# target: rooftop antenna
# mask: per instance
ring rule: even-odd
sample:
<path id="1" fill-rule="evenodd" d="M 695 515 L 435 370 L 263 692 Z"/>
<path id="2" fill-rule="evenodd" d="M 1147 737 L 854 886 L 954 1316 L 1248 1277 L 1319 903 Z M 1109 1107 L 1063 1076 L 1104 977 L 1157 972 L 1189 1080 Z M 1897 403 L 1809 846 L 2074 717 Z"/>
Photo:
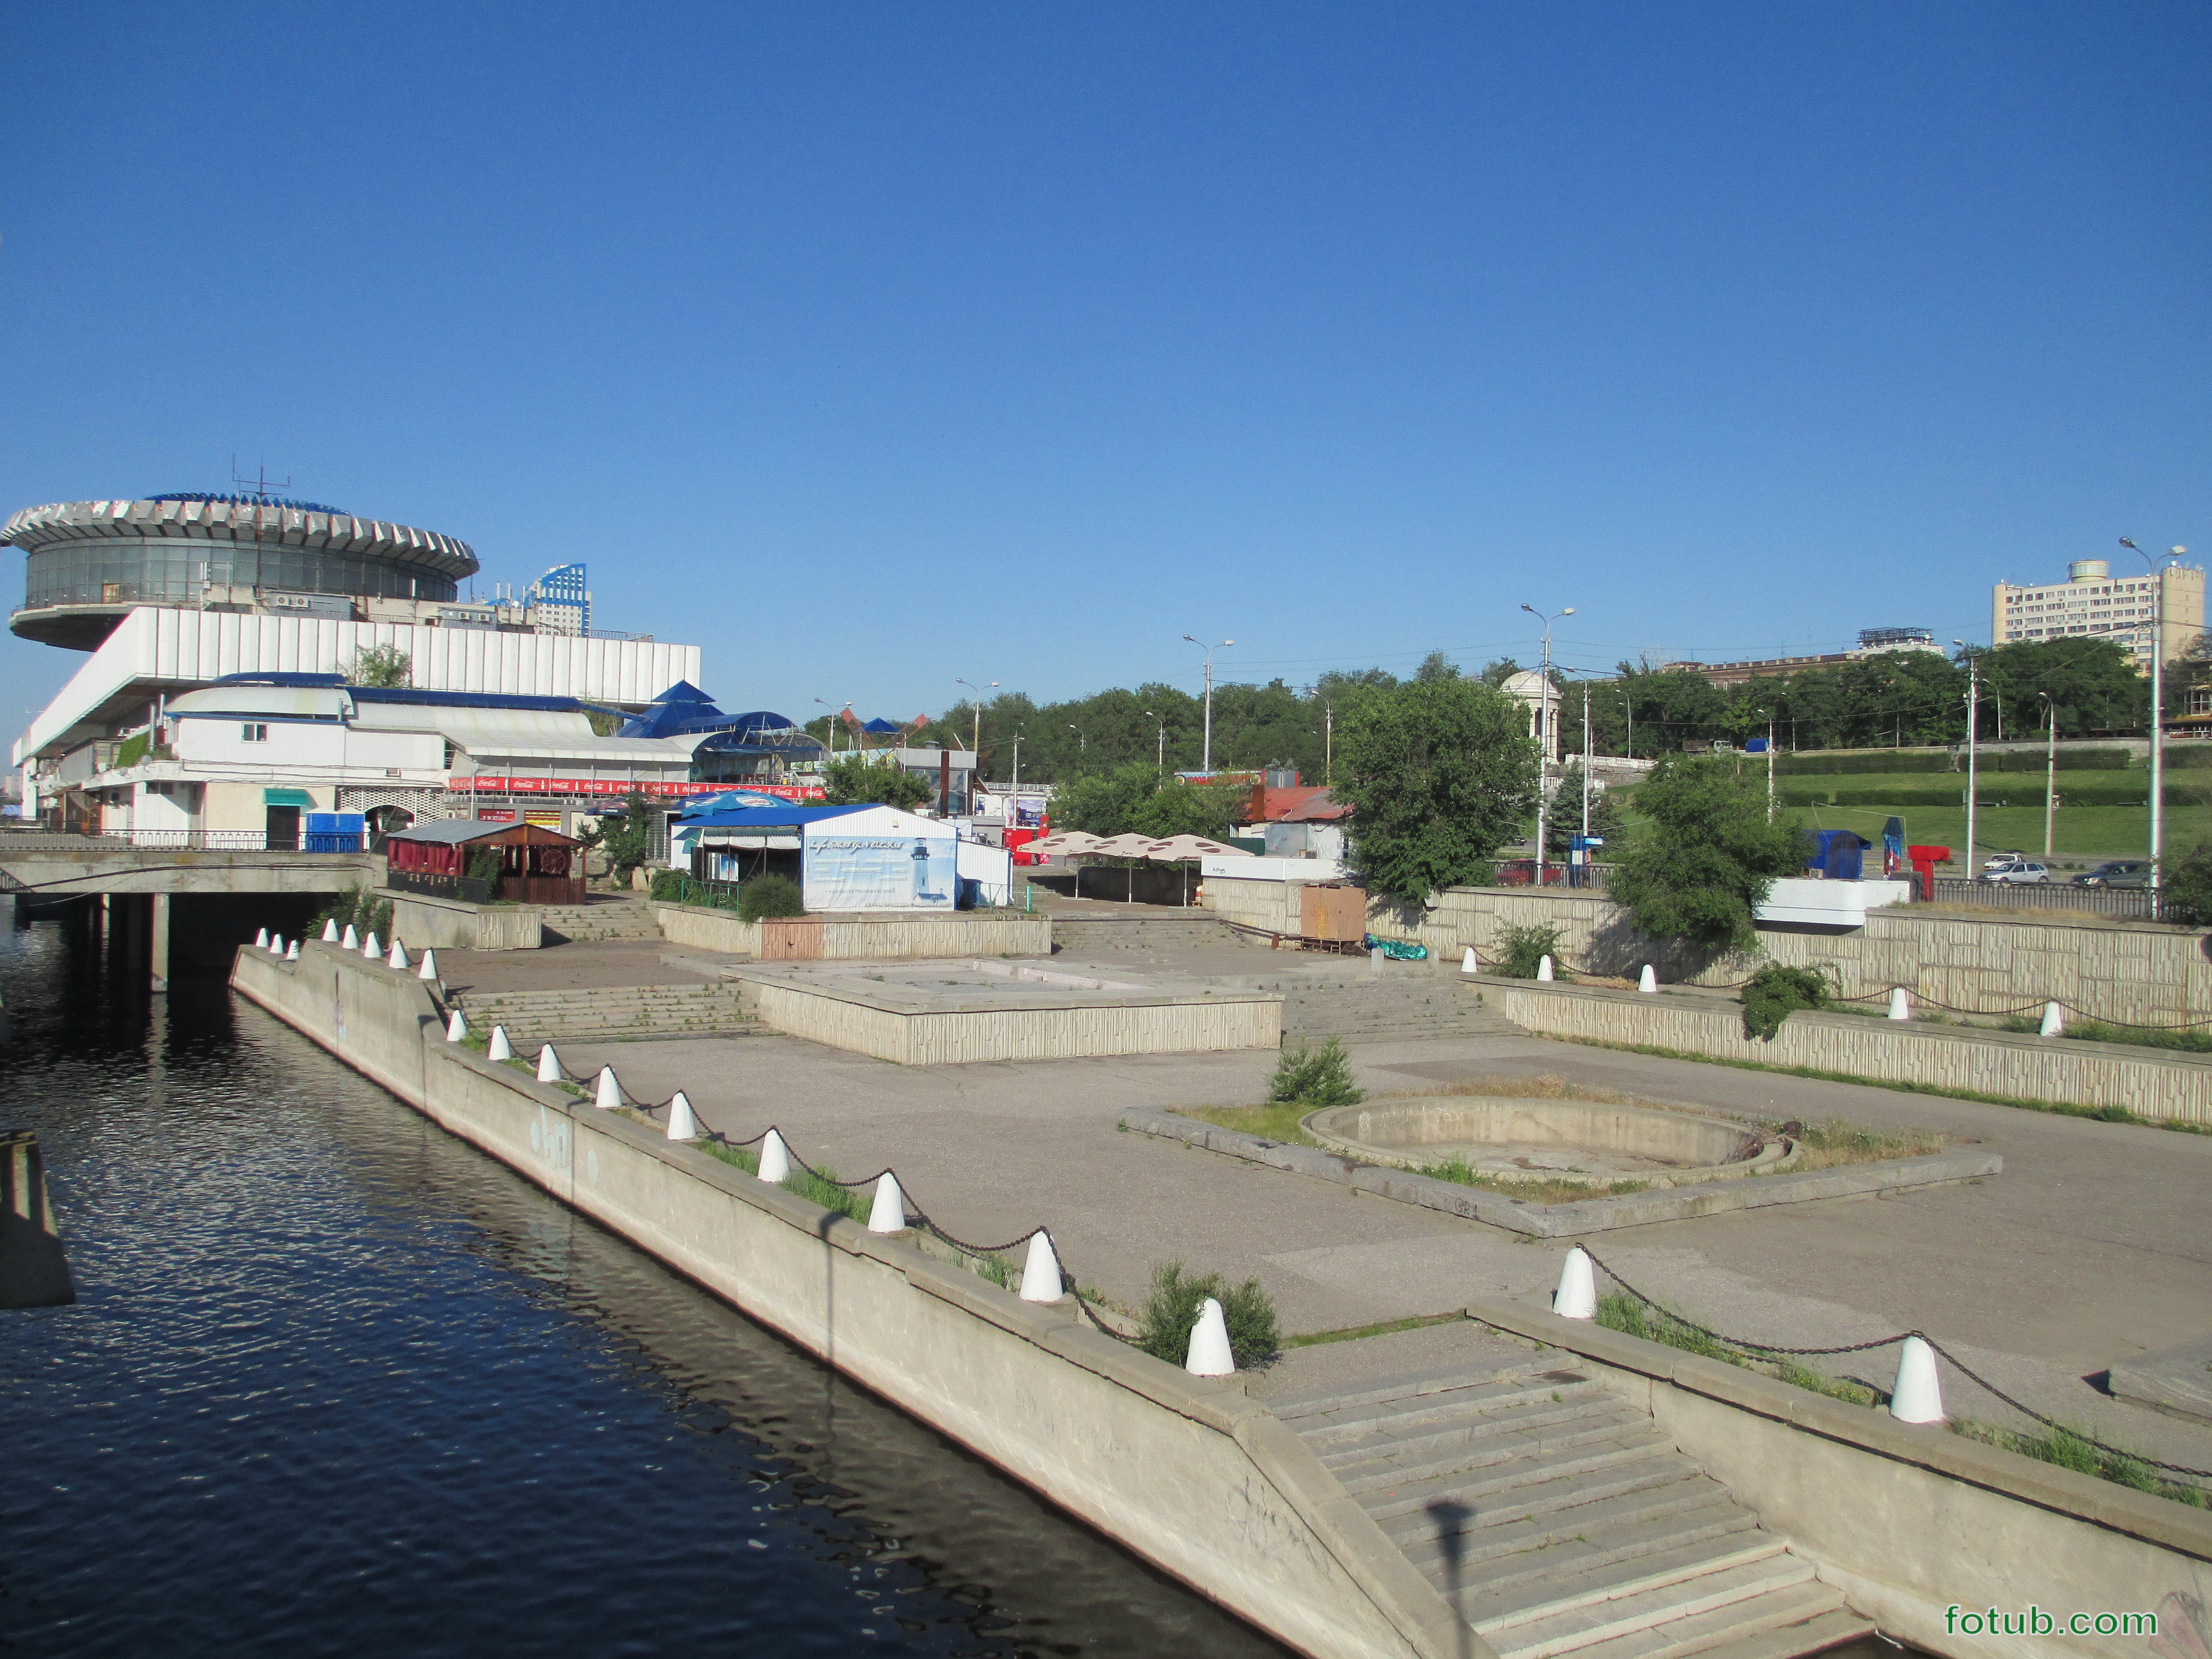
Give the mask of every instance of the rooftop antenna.
<path id="1" fill-rule="evenodd" d="M 272 485 L 265 477 L 265 463 L 258 465 L 257 476 L 249 479 L 237 471 L 237 461 L 234 453 L 232 460 L 232 482 L 252 495 L 257 501 L 264 503 L 274 496 L 279 496 L 292 487 L 292 479 L 288 474 L 281 484 Z"/>

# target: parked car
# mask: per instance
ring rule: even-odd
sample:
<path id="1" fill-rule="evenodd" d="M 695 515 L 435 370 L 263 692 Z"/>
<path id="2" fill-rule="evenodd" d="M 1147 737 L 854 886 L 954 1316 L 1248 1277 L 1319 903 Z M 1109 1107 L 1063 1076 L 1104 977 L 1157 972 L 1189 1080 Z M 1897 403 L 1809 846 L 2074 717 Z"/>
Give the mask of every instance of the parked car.
<path id="1" fill-rule="evenodd" d="M 1497 884 L 1501 886 L 1533 885 L 1535 874 L 1535 861 L 1532 857 L 1500 860 L 1495 865 Z M 1559 885 L 1565 880 L 1568 866 L 1547 860 L 1543 870 L 1542 881 L 1544 885 Z"/>
<path id="2" fill-rule="evenodd" d="M 1995 852 L 1986 858 L 1983 867 L 1984 871 L 1991 871 L 2008 864 L 2027 860 L 2028 856 L 2024 850 Z"/>
<path id="3" fill-rule="evenodd" d="M 2016 858 L 1991 868 L 1985 868 L 1979 878 L 1984 882 L 2014 884 L 2046 883 L 2050 878 L 2049 871 L 2044 864 Z"/>
<path id="4" fill-rule="evenodd" d="M 2146 860 L 2111 860 L 2074 878 L 2073 884 L 2126 889 L 2145 889 L 2149 885 L 2150 866 Z"/>

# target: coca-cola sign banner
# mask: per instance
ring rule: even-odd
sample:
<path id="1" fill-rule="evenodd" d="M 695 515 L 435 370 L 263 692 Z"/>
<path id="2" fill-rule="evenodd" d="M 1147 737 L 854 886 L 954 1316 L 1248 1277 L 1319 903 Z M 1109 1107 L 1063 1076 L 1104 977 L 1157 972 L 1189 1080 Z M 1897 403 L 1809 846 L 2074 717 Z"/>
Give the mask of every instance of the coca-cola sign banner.
<path id="1" fill-rule="evenodd" d="M 507 795 L 537 795 L 575 798 L 622 799 L 635 792 L 653 799 L 684 799 L 708 796 L 735 790 L 772 795 L 791 801 L 822 801 L 826 793 L 821 785 L 752 782 L 731 781 L 718 782 L 478 775 L 450 779 L 447 793 Z"/>

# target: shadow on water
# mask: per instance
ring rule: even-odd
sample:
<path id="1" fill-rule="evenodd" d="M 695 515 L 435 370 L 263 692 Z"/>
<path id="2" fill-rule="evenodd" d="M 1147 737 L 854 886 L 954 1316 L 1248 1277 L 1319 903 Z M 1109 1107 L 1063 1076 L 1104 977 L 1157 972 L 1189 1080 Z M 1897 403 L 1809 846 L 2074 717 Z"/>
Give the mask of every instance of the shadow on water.
<path id="1" fill-rule="evenodd" d="M 1277 1655 L 1283 1650 L 456 1141 L 211 981 L 180 981 L 167 999 L 149 998 L 61 922 L 0 931 L 0 1049 L 7 1070 L 0 1126 L 39 1133 L 81 1300 L 0 1316 L 0 1641 L 28 1650 L 94 1654 L 645 1654 L 713 1644 L 761 1654 Z"/>

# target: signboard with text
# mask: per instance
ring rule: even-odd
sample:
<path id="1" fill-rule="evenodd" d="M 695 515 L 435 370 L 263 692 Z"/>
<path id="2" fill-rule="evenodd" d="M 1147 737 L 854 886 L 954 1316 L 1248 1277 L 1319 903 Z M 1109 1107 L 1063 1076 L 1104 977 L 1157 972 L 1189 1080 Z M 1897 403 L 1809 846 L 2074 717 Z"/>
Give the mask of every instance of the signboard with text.
<path id="1" fill-rule="evenodd" d="M 826 791 L 818 784 L 761 783 L 732 781 L 713 782 L 480 775 L 450 778 L 447 792 L 457 794 L 535 795 L 621 799 L 635 791 L 653 799 L 678 799 L 713 795 L 738 789 L 794 801 L 822 801 Z"/>

